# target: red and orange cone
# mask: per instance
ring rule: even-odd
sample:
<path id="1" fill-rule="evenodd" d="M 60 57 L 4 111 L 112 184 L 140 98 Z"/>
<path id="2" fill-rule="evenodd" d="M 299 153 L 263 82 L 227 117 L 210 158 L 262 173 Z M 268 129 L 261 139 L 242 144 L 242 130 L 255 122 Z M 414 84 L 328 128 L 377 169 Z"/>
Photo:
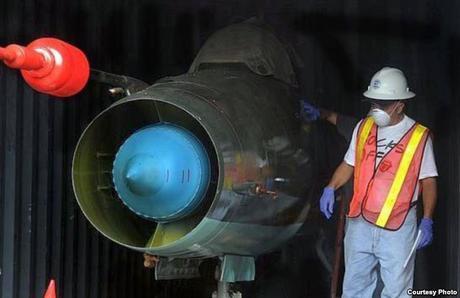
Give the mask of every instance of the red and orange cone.
<path id="1" fill-rule="evenodd" d="M 49 284 L 48 288 L 44 296 L 44 298 L 56 298 L 56 291 L 55 280 L 52 279 Z"/>

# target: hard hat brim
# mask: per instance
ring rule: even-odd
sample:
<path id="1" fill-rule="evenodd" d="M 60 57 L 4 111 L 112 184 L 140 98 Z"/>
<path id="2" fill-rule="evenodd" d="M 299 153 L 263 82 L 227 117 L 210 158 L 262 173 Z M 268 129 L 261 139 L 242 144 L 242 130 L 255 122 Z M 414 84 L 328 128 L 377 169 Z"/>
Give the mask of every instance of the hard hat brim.
<path id="1" fill-rule="evenodd" d="M 389 100 L 387 101 L 394 100 L 402 100 L 409 99 L 415 97 L 415 93 L 414 93 L 410 91 L 404 92 L 404 94 L 397 95 L 391 94 L 383 94 L 374 92 L 370 90 L 366 90 L 363 94 L 366 98 L 380 100 Z"/>

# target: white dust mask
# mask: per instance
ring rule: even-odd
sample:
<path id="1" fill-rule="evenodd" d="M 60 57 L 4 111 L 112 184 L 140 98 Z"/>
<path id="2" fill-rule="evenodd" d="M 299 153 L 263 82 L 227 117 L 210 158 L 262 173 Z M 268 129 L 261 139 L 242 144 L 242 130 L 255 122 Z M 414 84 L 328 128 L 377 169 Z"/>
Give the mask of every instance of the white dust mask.
<path id="1" fill-rule="evenodd" d="M 372 109 L 371 109 L 368 115 L 372 117 L 373 118 L 375 123 L 380 127 L 384 127 L 389 125 L 391 120 L 391 118 L 390 114 L 379 108 L 374 108 Z M 392 113 L 396 110 L 397 106 L 398 105 L 395 105 L 390 113 Z"/>
<path id="2" fill-rule="evenodd" d="M 391 118 L 389 114 L 383 110 L 382 110 L 378 108 L 373 108 L 375 109 L 371 109 L 369 113 L 369 116 L 371 116 L 376 124 L 377 125 L 380 127 L 384 127 L 389 125 Z"/>

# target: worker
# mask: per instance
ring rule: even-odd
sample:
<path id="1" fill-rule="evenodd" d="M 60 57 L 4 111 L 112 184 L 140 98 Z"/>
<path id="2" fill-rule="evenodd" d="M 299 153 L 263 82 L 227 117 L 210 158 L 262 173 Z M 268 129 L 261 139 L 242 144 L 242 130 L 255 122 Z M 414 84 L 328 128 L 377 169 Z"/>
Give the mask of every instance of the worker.
<path id="1" fill-rule="evenodd" d="M 433 214 L 437 198 L 436 179 L 438 175 L 429 130 L 409 117 L 404 113 L 406 102 L 416 95 L 409 90 L 404 74 L 396 68 L 384 67 L 372 77 L 368 90 L 363 93 L 372 106 L 367 117 L 359 122 L 354 129 L 349 147 L 344 159 L 323 191 L 320 201 L 320 210 L 328 219 L 333 215 L 336 191 L 354 176 L 354 187 L 347 217 L 344 243 L 345 261 L 345 273 L 343 285 L 343 297 L 372 297 L 377 283 L 377 265 L 379 265 L 380 276 L 384 284 L 381 297 L 409 297 L 407 290 L 413 287 L 414 257 L 410 257 L 412 247 L 418 238 L 417 248 L 420 249 L 430 244 L 433 238 Z M 419 194 L 423 196 L 423 217 L 419 226 L 420 236 L 417 237 L 417 226 L 416 207 Z M 314 115 L 311 109 L 307 113 Z M 320 118 L 321 113 L 315 113 Z"/>

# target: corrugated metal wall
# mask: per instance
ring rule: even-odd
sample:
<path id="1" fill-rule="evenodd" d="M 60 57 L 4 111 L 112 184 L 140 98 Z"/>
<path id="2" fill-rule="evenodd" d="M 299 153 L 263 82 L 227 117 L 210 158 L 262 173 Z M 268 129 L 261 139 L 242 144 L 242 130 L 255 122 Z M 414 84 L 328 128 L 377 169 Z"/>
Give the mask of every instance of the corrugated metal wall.
<path id="1" fill-rule="evenodd" d="M 355 116 L 362 116 L 366 109 L 359 104 L 359 95 L 372 74 L 383 65 L 398 66 L 404 70 L 418 96 L 408 113 L 433 129 L 439 170 L 440 200 L 435 219 L 435 244 L 418 255 L 416 283 L 419 287 L 459 287 L 458 227 L 459 223 L 459 135 L 457 115 L 459 108 L 457 87 L 460 76 L 457 54 L 460 49 L 459 5 L 454 1 L 293 1 L 182 1 L 113 0 L 109 1 L 90 1 L 25 0 L 21 1 L 0 1 L 0 44 L 15 42 L 24 44 L 42 36 L 57 36 L 75 44 L 87 52 L 94 67 L 112 72 L 126 74 L 151 82 L 166 74 L 178 74 L 185 71 L 202 43 L 211 32 L 228 24 L 263 12 L 267 21 L 282 31 L 291 30 L 288 36 L 296 45 L 305 67 L 300 70 L 303 93 L 318 104 Z M 185 297 L 179 292 L 188 290 L 187 298 L 198 294 L 199 282 L 170 282 L 154 284 L 152 272 L 143 269 L 141 256 L 108 242 L 89 225 L 76 205 L 71 187 L 70 170 L 73 148 L 86 123 L 111 102 L 100 85 L 92 84 L 83 93 L 68 101 L 58 101 L 37 93 L 28 88 L 16 72 L 0 66 L 0 297 L 41 297 L 50 278 L 57 278 L 60 297 Z"/>

